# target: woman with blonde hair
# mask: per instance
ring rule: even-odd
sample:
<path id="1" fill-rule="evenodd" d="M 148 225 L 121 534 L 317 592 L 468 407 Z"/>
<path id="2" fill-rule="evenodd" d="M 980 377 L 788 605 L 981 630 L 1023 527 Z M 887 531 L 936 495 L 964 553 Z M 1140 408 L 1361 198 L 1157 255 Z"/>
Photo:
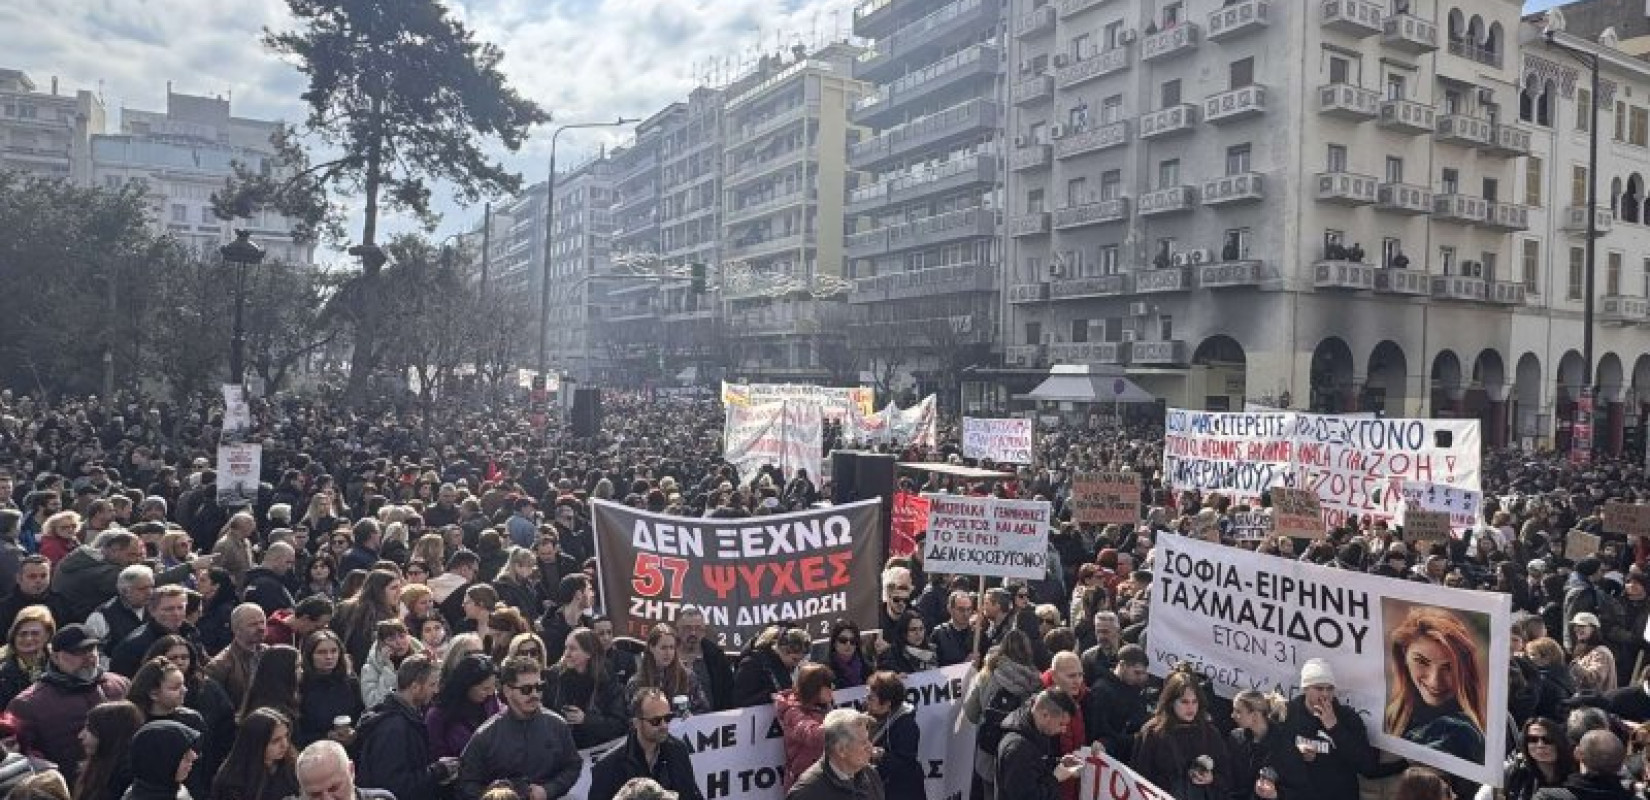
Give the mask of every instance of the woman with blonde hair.
<path id="1" fill-rule="evenodd" d="M 52 515 L 43 523 L 39 536 L 37 546 L 39 554 L 44 556 L 52 563 L 54 571 L 61 561 L 82 544 L 78 534 L 83 520 L 78 513 L 71 510 L 65 510 Z"/>
<path id="2" fill-rule="evenodd" d="M 1478 656 L 1480 648 L 1477 638 L 1454 613 L 1431 607 L 1414 607 L 1390 635 L 1388 669 L 1389 696 L 1384 715 L 1385 732 L 1475 763 L 1483 762 L 1484 748 L 1486 678 Z"/>
<path id="3" fill-rule="evenodd" d="M 1169 674 L 1165 682 L 1154 714 L 1140 730 L 1133 759 L 1134 769 L 1152 783 L 1167 791 L 1177 800 L 1213 800 L 1227 797 L 1232 789 L 1236 764 L 1232 761 L 1223 738 L 1208 716 L 1207 705 L 1198 674 L 1183 664 Z"/>
<path id="4" fill-rule="evenodd" d="M 1235 725 L 1229 736 L 1228 747 L 1232 762 L 1234 797 L 1252 796 L 1258 800 L 1283 800 L 1287 798 L 1303 798 L 1310 785 L 1296 754 L 1294 741 L 1281 724 L 1287 718 L 1288 700 L 1278 693 L 1263 693 L 1253 689 L 1240 692 L 1233 697 L 1231 717 Z"/>
<path id="5" fill-rule="evenodd" d="M 424 562 L 428 571 L 425 581 L 441 576 L 447 556 L 445 542 L 440 533 L 427 533 L 418 538 L 412 549 L 411 560 L 420 560 Z"/>
<path id="6" fill-rule="evenodd" d="M 32 684 L 44 673 L 47 663 L 46 646 L 56 631 L 56 624 L 51 612 L 46 606 L 32 605 L 23 608 L 12 623 L 6 639 L 7 644 L 0 648 L 0 708 L 3 708 Z"/>
<path id="7" fill-rule="evenodd" d="M 399 594 L 399 604 L 403 620 L 411 630 L 416 630 L 418 621 L 431 615 L 435 610 L 432 590 L 426 584 L 412 583 L 404 583 Z"/>
<path id="8" fill-rule="evenodd" d="M 492 584 L 499 595 L 500 601 L 519 610 L 526 616 L 533 617 L 541 614 L 543 606 L 537 587 L 537 557 L 533 549 L 518 547 L 510 550 L 504 566 L 493 579 Z"/>

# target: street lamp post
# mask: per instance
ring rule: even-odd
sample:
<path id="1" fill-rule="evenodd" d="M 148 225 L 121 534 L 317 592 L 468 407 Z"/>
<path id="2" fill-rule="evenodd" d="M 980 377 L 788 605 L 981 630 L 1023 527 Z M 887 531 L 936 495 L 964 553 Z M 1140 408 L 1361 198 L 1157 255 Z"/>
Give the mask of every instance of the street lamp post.
<path id="1" fill-rule="evenodd" d="M 555 198 L 557 174 L 556 169 L 556 147 L 560 135 L 567 130 L 608 127 L 620 127 L 638 122 L 637 118 L 620 117 L 610 122 L 574 123 L 560 126 L 552 133 L 546 196 L 546 227 L 540 297 L 538 342 L 536 363 L 538 374 L 546 375 L 548 368 L 548 333 L 551 299 L 550 281 L 554 247 Z"/>
<path id="2" fill-rule="evenodd" d="M 250 231 L 237 228 L 235 240 L 219 248 L 220 255 L 225 261 L 236 265 L 236 284 L 234 302 L 230 362 L 231 380 L 234 385 L 244 385 L 244 356 L 245 336 L 243 315 L 244 311 L 245 276 L 247 267 L 260 264 L 265 254 L 264 248 L 251 241 Z"/>
<path id="3" fill-rule="evenodd" d="M 1583 372 L 1571 430 L 1571 461 L 1585 463 L 1591 459 L 1592 435 L 1594 360 L 1595 290 L 1597 191 L 1599 120 L 1600 63 L 1597 55 L 1557 41 L 1556 32 L 1549 28 L 1542 33 L 1547 44 L 1568 54 L 1590 72 L 1590 95 L 1586 213 L 1585 267 L 1583 295 Z"/>

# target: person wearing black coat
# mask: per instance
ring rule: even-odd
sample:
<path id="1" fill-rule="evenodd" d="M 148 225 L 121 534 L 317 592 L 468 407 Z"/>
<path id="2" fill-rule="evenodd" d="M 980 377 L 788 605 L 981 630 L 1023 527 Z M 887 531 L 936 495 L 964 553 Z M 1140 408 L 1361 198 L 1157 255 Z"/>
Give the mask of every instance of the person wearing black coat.
<path id="1" fill-rule="evenodd" d="M 143 756 L 132 760 L 133 781 L 122 800 L 176 800 L 190 796 L 182 786 L 198 756 L 197 749 L 202 734 L 179 722 L 163 720 L 146 723 L 134 736 L 131 745 L 133 755 Z"/>
<path id="2" fill-rule="evenodd" d="M 1059 800 L 1061 782 L 1073 779 L 1081 771 L 1081 763 L 1074 756 L 1060 757 L 1058 743 L 1059 737 L 1078 710 L 1075 700 L 1058 688 L 1042 691 L 1029 703 L 1010 713 L 1002 723 L 1003 735 L 998 747 L 993 785 L 999 788 L 998 797 L 1012 796 L 1016 800 Z"/>
<path id="3" fill-rule="evenodd" d="M 1148 655 L 1138 645 L 1126 645 L 1118 651 L 1118 660 L 1111 671 L 1104 672 L 1090 687 L 1084 710 L 1087 739 L 1101 742 L 1109 753 L 1120 760 L 1128 761 L 1132 753 L 1134 737 L 1152 714 L 1152 702 L 1145 692 L 1148 682 Z"/>
<path id="4" fill-rule="evenodd" d="M 609 742 L 624 735 L 626 714 L 623 688 L 606 675 L 593 676 L 588 666 L 582 671 L 575 669 L 566 658 L 561 662 L 544 671 L 544 701 L 547 707 L 567 717 L 569 708 L 576 708 L 583 714 L 579 724 L 570 724 L 576 745 L 582 749 Z"/>
<path id="5" fill-rule="evenodd" d="M 1256 798 L 1255 785 L 1263 770 L 1269 770 L 1276 800 L 1306 800 L 1306 781 L 1303 762 L 1280 723 L 1287 712 L 1287 702 L 1279 695 L 1267 695 L 1251 689 L 1234 696 L 1232 718 L 1235 725 L 1228 738 L 1228 750 L 1232 763 L 1232 795 L 1235 800 L 1251 800 Z"/>
<path id="6" fill-rule="evenodd" d="M 673 717 L 670 702 L 659 689 L 648 687 L 638 691 L 629 708 L 630 729 L 623 744 L 602 756 L 592 769 L 588 800 L 610 800 L 632 778 L 652 778 L 668 791 L 676 792 L 679 800 L 704 800 L 692 766 L 690 753 L 682 741 L 670 735 L 668 724 Z"/>
<path id="7" fill-rule="evenodd" d="M 360 756 L 356 759 L 358 786 L 386 790 L 398 798 L 434 798 L 441 795 L 441 785 L 455 775 L 457 759 L 430 759 L 427 732 L 421 709 L 434 697 L 438 682 L 437 668 L 425 654 L 413 654 L 403 661 L 397 672 L 397 688 L 361 719 L 355 734 Z"/>
<path id="8" fill-rule="evenodd" d="M 300 702 L 297 717 L 292 735 L 294 746 L 301 749 L 318 740 L 326 738 L 333 726 L 331 721 L 341 715 L 356 719 L 364 710 L 359 681 L 339 668 L 330 672 L 314 674 L 306 670 L 299 689 Z"/>
<path id="9" fill-rule="evenodd" d="M 1360 796 L 1358 775 L 1372 773 L 1377 765 L 1377 753 L 1369 743 L 1366 728 L 1355 709 L 1336 700 L 1334 674 L 1324 659 L 1311 659 L 1302 666 L 1301 694 L 1290 700 L 1282 726 L 1290 740 L 1299 748 L 1308 743 L 1315 749 L 1310 758 L 1303 758 L 1308 797 L 1314 800 L 1357 800 Z"/>
<path id="10" fill-rule="evenodd" d="M 806 632 L 793 628 L 776 634 L 774 639 L 758 645 L 744 657 L 734 674 L 732 708 L 741 708 L 771 703 L 773 694 L 792 688 L 792 672 L 810 650 L 810 643 Z M 767 632 L 757 638 L 760 643 Z"/>
<path id="11" fill-rule="evenodd" d="M 925 796 L 924 772 L 918 754 L 921 732 L 916 722 L 914 706 L 905 701 L 906 687 L 896 674 L 884 671 L 873 674 L 867 685 L 868 691 L 864 708 L 876 721 L 871 737 L 873 746 L 882 749 L 882 756 L 874 766 L 882 780 L 886 796 L 896 798 L 919 798 Z"/>

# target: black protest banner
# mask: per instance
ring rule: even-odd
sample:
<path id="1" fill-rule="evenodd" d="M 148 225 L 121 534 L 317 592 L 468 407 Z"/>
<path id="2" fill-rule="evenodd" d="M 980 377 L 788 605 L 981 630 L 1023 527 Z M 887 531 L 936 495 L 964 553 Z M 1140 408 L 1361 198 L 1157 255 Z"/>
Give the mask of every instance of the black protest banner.
<path id="1" fill-rule="evenodd" d="M 823 639 L 834 621 L 846 618 L 869 630 L 878 626 L 881 542 L 880 498 L 798 513 L 742 518 L 688 518 L 654 514 L 607 501 L 594 500 L 594 526 L 603 603 L 619 634 L 642 637 L 658 622 L 673 622 L 685 607 L 701 609 L 723 648 L 738 649 L 767 626 L 786 620 L 805 625 L 810 635 Z"/>

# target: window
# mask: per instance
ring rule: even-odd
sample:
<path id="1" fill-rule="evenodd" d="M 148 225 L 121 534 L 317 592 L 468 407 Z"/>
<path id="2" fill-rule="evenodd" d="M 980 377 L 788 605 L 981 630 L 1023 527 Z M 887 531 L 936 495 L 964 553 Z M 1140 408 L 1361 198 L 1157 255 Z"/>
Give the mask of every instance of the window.
<path id="1" fill-rule="evenodd" d="M 1477 270 L 1480 277 L 1492 282 L 1498 280 L 1497 267 L 1497 262 L 1498 254 L 1493 252 L 1482 252 L 1477 266 Z"/>
<path id="2" fill-rule="evenodd" d="M 204 206 L 199 209 L 199 220 L 200 224 L 207 225 L 215 224 L 217 221 L 214 215 L 213 210 L 209 207 Z"/>
<path id="3" fill-rule="evenodd" d="M 1114 20 L 1103 27 L 1102 36 L 1102 41 L 1104 48 L 1108 51 L 1121 46 L 1121 37 L 1123 29 L 1123 20 Z"/>
<path id="4" fill-rule="evenodd" d="M 1620 141 L 1626 139 L 1626 121 L 1627 115 L 1626 111 L 1627 107 L 1623 101 L 1617 101 L 1615 105 L 1615 114 L 1614 139 Z"/>
<path id="5" fill-rule="evenodd" d="M 1453 90 L 1447 90 L 1444 94 L 1444 103 L 1440 113 L 1447 114 L 1458 114 L 1463 112 L 1463 99 L 1459 91 Z"/>
<path id="6" fill-rule="evenodd" d="M 1347 146 L 1336 144 L 1329 144 L 1327 148 L 1326 171 L 1338 173 L 1347 171 Z"/>
<path id="7" fill-rule="evenodd" d="M 1165 314 L 1159 316 L 1159 338 L 1163 341 L 1169 341 L 1173 339 L 1173 316 Z"/>
<path id="8" fill-rule="evenodd" d="M 1162 189 L 1176 186 L 1180 184 L 1178 159 L 1168 159 L 1159 163 L 1157 188 Z"/>
<path id="9" fill-rule="evenodd" d="M 1040 189 L 1028 190 L 1026 208 L 1027 213 L 1039 213 L 1045 210 L 1044 190 Z"/>
<path id="10" fill-rule="evenodd" d="M 1042 339 L 1041 324 L 1038 322 L 1026 322 L 1025 327 L 1026 337 L 1025 341 L 1029 344 L 1034 345 L 1040 344 Z"/>
<path id="11" fill-rule="evenodd" d="M 1160 88 L 1160 108 L 1166 108 L 1180 104 L 1181 100 L 1181 90 L 1180 81 L 1177 79 L 1164 82 Z"/>
<path id="12" fill-rule="evenodd" d="M 1222 249 L 1217 255 L 1221 261 L 1232 261 L 1249 259 L 1251 237 L 1251 229 L 1247 228 L 1226 229 L 1222 239 Z"/>
<path id="13" fill-rule="evenodd" d="M 1459 192 L 1459 173 L 1457 169 L 1453 168 L 1445 168 L 1442 170 L 1441 183 L 1441 193 L 1446 194 L 1455 194 Z"/>
<path id="14" fill-rule="evenodd" d="M 1650 143 L 1650 109 L 1634 107 L 1629 111 L 1629 126 L 1628 139 L 1629 143 L 1643 147 Z"/>
<path id="15" fill-rule="evenodd" d="M 1577 107 L 1576 130 L 1580 132 L 1586 132 L 1590 130 L 1594 109 L 1590 89 L 1577 88 L 1576 93 Z"/>
<path id="16" fill-rule="evenodd" d="M 1347 58 L 1332 55 L 1329 59 L 1329 83 L 1334 84 L 1350 84 L 1350 63 Z"/>
<path id="17" fill-rule="evenodd" d="M 1226 153 L 1226 175 L 1236 175 L 1249 172 L 1251 164 L 1251 146 L 1246 143 L 1228 147 Z"/>
<path id="18" fill-rule="evenodd" d="M 1235 89 L 1248 86 L 1253 83 L 1254 61 L 1252 57 L 1247 57 L 1230 63 L 1229 72 L 1229 89 Z"/>
<path id="19" fill-rule="evenodd" d="M 1400 266 L 1394 262 L 1402 255 L 1401 239 L 1393 237 L 1383 237 L 1382 242 L 1382 266 L 1386 268 L 1394 268 Z"/>
<path id="20" fill-rule="evenodd" d="M 1162 14 L 1163 21 L 1161 27 L 1165 30 L 1179 25 L 1182 20 L 1183 6 L 1179 1 L 1165 5 L 1163 9 Z"/>
<path id="21" fill-rule="evenodd" d="M 1388 156 L 1385 160 L 1385 178 L 1387 183 L 1402 183 L 1404 178 L 1404 164 L 1403 159 L 1398 157 Z"/>
<path id="22" fill-rule="evenodd" d="M 180 204 L 172 204 L 170 207 L 172 221 L 182 223 L 186 223 L 188 220 L 187 206 Z"/>
<path id="23" fill-rule="evenodd" d="M 1114 169 L 1102 173 L 1100 177 L 1100 199 L 1108 201 L 1117 199 L 1121 193 L 1121 171 Z"/>
<path id="24" fill-rule="evenodd" d="M 1607 265 L 1605 295 L 1610 296 L 1619 296 L 1621 287 L 1621 275 L 1623 264 L 1623 256 L 1621 252 L 1609 252 L 1607 258 Z"/>
<path id="25" fill-rule="evenodd" d="M 1094 42 L 1092 36 L 1086 32 L 1071 38 L 1069 45 L 1069 54 L 1072 61 L 1083 61 L 1095 52 Z"/>
<path id="26" fill-rule="evenodd" d="M 1102 246 L 1099 250 L 1099 267 L 1102 275 L 1116 275 L 1120 268 L 1120 250 L 1117 244 Z"/>
<path id="27" fill-rule="evenodd" d="M 1334 229 L 1325 229 L 1323 237 L 1323 247 L 1326 260 L 1330 250 L 1335 246 L 1343 246 L 1345 241 L 1345 231 Z"/>
<path id="28" fill-rule="evenodd" d="M 1533 239 L 1522 240 L 1522 283 L 1527 294 L 1539 294 L 1539 275 L 1540 241 Z"/>
<path id="29" fill-rule="evenodd" d="M 1386 80 L 1386 99 L 1393 100 L 1401 100 L 1406 98 L 1406 81 L 1405 76 L 1397 74 L 1388 74 Z"/>
<path id="30" fill-rule="evenodd" d="M 1571 247 L 1569 253 L 1568 275 L 1566 297 L 1571 300 L 1580 300 L 1582 296 L 1585 268 L 1585 249 L 1577 247 Z"/>
<path id="31" fill-rule="evenodd" d="M 1088 341 L 1089 326 L 1089 321 L 1085 319 L 1075 319 L 1071 321 L 1070 335 L 1071 335 L 1070 341 L 1074 343 L 1082 343 Z"/>
<path id="32" fill-rule="evenodd" d="M 1533 155 L 1526 158 L 1525 170 L 1525 185 L 1524 204 L 1531 207 L 1538 207 L 1542 205 L 1542 158 Z"/>
<path id="33" fill-rule="evenodd" d="M 1650 298 L 1650 258 L 1646 258 L 1641 262 L 1642 296 Z"/>
<path id="34" fill-rule="evenodd" d="M 1439 251 L 1439 256 L 1440 264 L 1445 275 L 1452 275 L 1456 274 L 1457 265 L 1456 262 L 1456 249 L 1452 246 L 1440 246 Z"/>
<path id="35" fill-rule="evenodd" d="M 1067 193 L 1066 205 L 1071 206 L 1079 205 L 1088 202 L 1087 182 L 1084 176 L 1068 180 L 1067 185 Z"/>
<path id="36" fill-rule="evenodd" d="M 1088 126 L 1089 114 L 1088 106 L 1086 102 L 1080 102 L 1079 104 L 1071 108 L 1069 112 L 1068 121 L 1069 128 L 1072 133 L 1081 132 L 1086 130 Z"/>
<path id="37" fill-rule="evenodd" d="M 1100 122 L 1104 125 L 1120 121 L 1123 116 L 1123 95 L 1113 95 L 1103 99 L 1100 114 Z"/>
<path id="38" fill-rule="evenodd" d="M 1570 205 L 1583 206 L 1587 203 L 1588 169 L 1584 166 L 1572 166 L 1571 194 Z"/>
<path id="39" fill-rule="evenodd" d="M 1027 140 L 1033 145 L 1046 143 L 1046 123 L 1040 121 L 1031 123 L 1028 131 Z"/>
<path id="40" fill-rule="evenodd" d="M 1491 178 L 1484 178 L 1482 182 L 1482 195 L 1487 202 L 1494 203 L 1498 202 L 1498 180 Z"/>

